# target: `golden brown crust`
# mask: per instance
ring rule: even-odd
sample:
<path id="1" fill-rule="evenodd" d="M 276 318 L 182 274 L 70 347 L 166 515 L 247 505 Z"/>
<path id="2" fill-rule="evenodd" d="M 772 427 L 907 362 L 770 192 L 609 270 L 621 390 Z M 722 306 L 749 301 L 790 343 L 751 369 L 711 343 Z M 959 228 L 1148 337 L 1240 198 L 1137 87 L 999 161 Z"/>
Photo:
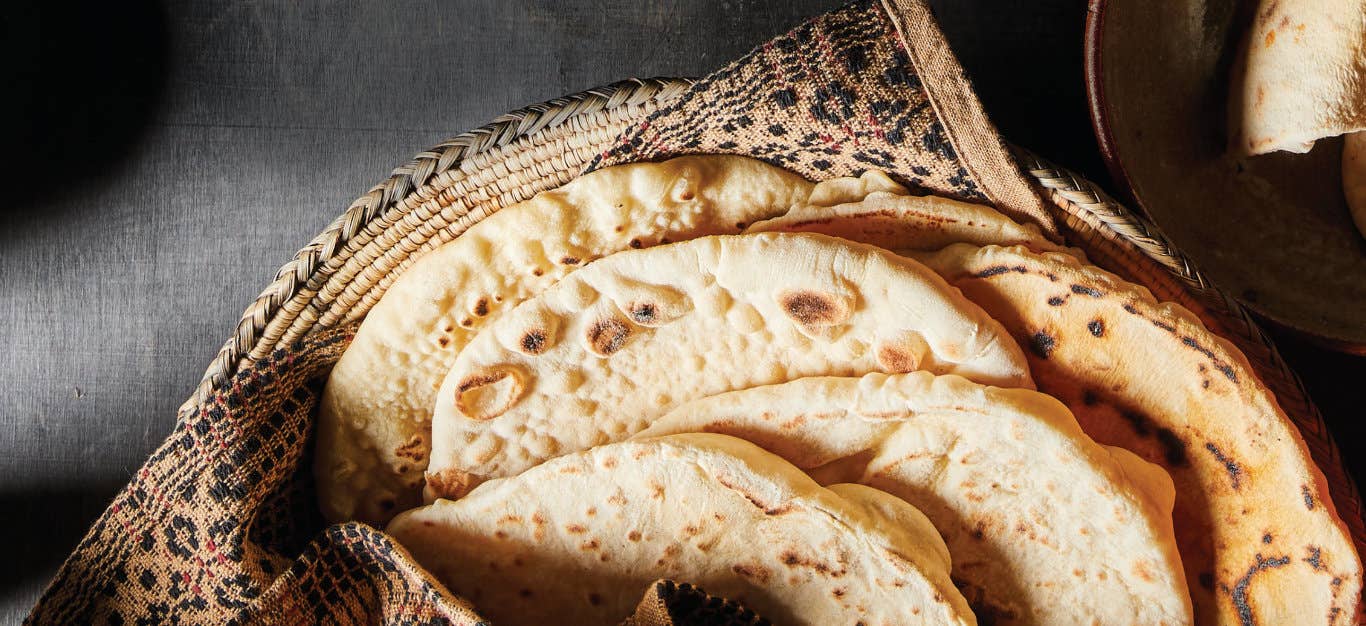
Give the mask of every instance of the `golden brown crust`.
<path id="1" fill-rule="evenodd" d="M 948 556 L 939 537 L 922 514 L 896 498 L 859 485 L 820 486 L 793 466 L 747 442 L 720 435 L 690 434 L 606 445 L 551 460 L 514 477 L 488 481 L 459 500 L 446 500 L 402 514 L 386 529 L 448 588 L 479 602 L 482 613 L 497 624 L 614 624 L 638 602 L 638 588 L 660 577 L 688 580 L 724 597 L 744 597 L 747 605 L 771 619 L 792 625 L 925 623 L 964 626 L 974 623 L 970 610 L 950 579 Z"/>
<path id="2" fill-rule="evenodd" d="M 990 614 L 999 626 L 1037 624 L 1192 624 L 1193 620 L 1186 582 L 1171 527 L 1172 483 L 1163 470 L 1122 451 L 1098 445 L 1085 436 L 1073 416 L 1055 399 L 1033 391 L 981 386 L 955 376 L 937 376 L 921 371 L 898 375 L 870 374 L 860 377 L 809 377 L 786 383 L 734 391 L 689 402 L 656 421 L 640 438 L 687 432 L 713 432 L 744 438 L 797 465 L 822 484 L 851 481 L 880 489 L 919 507 L 941 532 L 950 550 L 955 581 L 979 616 Z"/>
<path id="3" fill-rule="evenodd" d="M 777 215 L 806 200 L 814 186 L 791 172 L 751 159 L 733 156 L 688 156 L 657 163 L 640 163 L 599 170 L 477 221 L 456 239 L 424 255 L 402 273 L 366 317 L 352 343 L 330 374 L 318 418 L 319 445 L 315 461 L 320 506 L 329 521 L 359 520 L 379 525 L 391 516 L 377 501 L 405 504 L 421 499 L 411 485 L 421 483 L 429 451 L 404 446 L 414 435 L 428 431 L 437 388 L 456 355 L 478 331 L 527 298 L 603 255 L 669 240 L 679 241 L 705 235 L 738 232 L 737 222 L 747 223 Z M 519 336 L 506 338 L 509 347 L 525 355 L 537 355 L 555 345 L 557 328 L 538 324 Z"/>
<path id="4" fill-rule="evenodd" d="M 624 439 L 672 407 L 690 399 L 733 389 L 815 375 L 848 374 L 915 367 L 950 373 L 1001 386 L 1031 386 L 1023 355 L 1000 326 L 923 265 L 879 249 L 810 233 L 763 233 L 708 237 L 637 251 L 624 251 L 594 262 L 496 319 L 457 356 L 435 401 L 430 471 L 453 468 L 491 477 L 511 476 L 557 456 Z M 531 329 L 554 327 L 567 338 L 528 355 L 519 342 Z M 515 385 L 490 376 L 506 367 L 526 375 Z M 461 391 L 472 380 L 483 386 Z"/>
<path id="5" fill-rule="evenodd" d="M 1235 346 L 1207 330 L 1194 315 L 1177 305 L 1157 303 L 1145 289 L 1064 255 L 1033 253 L 1025 249 L 963 246 L 925 257 L 928 262 L 1006 326 L 1018 342 L 1034 347 L 1027 355 L 1040 389 L 1060 399 L 1073 410 L 1085 431 L 1099 442 L 1125 448 L 1169 470 L 1176 484 L 1175 528 L 1199 622 L 1212 624 L 1341 623 L 1357 610 L 1362 577 L 1360 560 L 1343 524 L 1331 508 L 1324 479 L 1296 429 Z M 1024 271 L 990 271 L 999 267 L 1020 268 Z"/>

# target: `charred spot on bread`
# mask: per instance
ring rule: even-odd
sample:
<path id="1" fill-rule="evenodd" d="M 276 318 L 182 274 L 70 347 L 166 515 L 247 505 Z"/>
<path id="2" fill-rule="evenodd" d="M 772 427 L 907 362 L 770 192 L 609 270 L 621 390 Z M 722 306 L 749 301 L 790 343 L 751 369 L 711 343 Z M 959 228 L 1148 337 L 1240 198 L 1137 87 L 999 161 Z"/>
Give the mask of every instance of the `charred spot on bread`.
<path id="1" fill-rule="evenodd" d="M 1289 556 L 1266 558 L 1260 553 L 1255 555 L 1256 561 L 1241 578 L 1237 580 L 1231 588 L 1225 586 L 1225 592 L 1228 593 L 1242 624 L 1255 624 L 1254 613 L 1248 599 L 1248 591 L 1252 578 L 1257 574 L 1263 571 L 1288 565 L 1291 561 Z"/>
<path id="2" fill-rule="evenodd" d="M 1075 294 L 1084 295 L 1095 298 L 1100 298 L 1104 296 L 1104 293 L 1092 287 L 1078 284 L 1072 284 L 1070 287 L 1071 292 Z"/>
<path id="3" fill-rule="evenodd" d="M 1045 359 L 1049 358 L 1056 347 L 1056 339 L 1051 334 L 1041 330 L 1032 335 L 1030 339 L 1030 347 L 1033 353 L 1039 357 Z"/>
<path id="4" fill-rule="evenodd" d="M 650 324 L 656 321 L 658 314 L 657 307 L 652 303 L 642 302 L 640 303 L 633 303 L 630 308 L 630 315 L 633 321 L 642 324 Z"/>
<path id="5" fill-rule="evenodd" d="M 1321 548 L 1312 545 L 1310 546 L 1306 546 L 1307 556 L 1304 560 L 1304 562 L 1309 564 L 1316 571 L 1321 571 L 1325 569 L 1322 560 Z"/>
<path id="6" fill-rule="evenodd" d="M 538 355 L 544 352 L 548 348 L 547 344 L 548 340 L 546 332 L 540 329 L 534 329 L 528 331 L 524 334 L 519 342 L 519 346 L 524 354 L 533 355 Z"/>
<path id="7" fill-rule="evenodd" d="M 601 356 L 610 356 L 620 350 L 625 344 L 631 333 L 631 328 L 624 321 L 611 317 L 607 317 L 594 322 L 589 328 L 586 334 L 587 345 L 592 352 Z"/>
<path id="8" fill-rule="evenodd" d="M 877 358 L 879 365 L 889 372 L 905 373 L 915 371 L 919 364 L 915 355 L 899 346 L 891 343 L 884 343 L 877 348 Z"/>
<path id="9" fill-rule="evenodd" d="M 426 457 L 428 448 L 423 435 L 419 433 L 415 435 L 394 450 L 395 456 L 409 459 L 413 461 L 420 461 Z"/>
<path id="10" fill-rule="evenodd" d="M 1242 467 L 1233 459 L 1224 454 L 1223 451 L 1211 442 L 1207 442 L 1204 447 L 1214 456 L 1216 460 L 1222 464 L 1230 478 L 1232 487 L 1236 490 L 1240 488 L 1243 471 Z"/>
<path id="11" fill-rule="evenodd" d="M 784 311 L 790 318 L 803 326 L 810 328 L 833 326 L 845 322 L 850 317 L 850 310 L 844 299 L 833 294 L 810 290 L 796 290 L 781 293 L 778 300 Z"/>

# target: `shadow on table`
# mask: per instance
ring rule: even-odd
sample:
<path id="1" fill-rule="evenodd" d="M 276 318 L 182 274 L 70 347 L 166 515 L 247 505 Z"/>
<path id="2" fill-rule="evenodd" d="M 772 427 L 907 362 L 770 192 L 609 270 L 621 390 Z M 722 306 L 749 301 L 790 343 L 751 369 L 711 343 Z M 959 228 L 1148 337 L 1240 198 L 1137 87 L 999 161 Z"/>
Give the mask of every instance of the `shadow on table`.
<path id="1" fill-rule="evenodd" d="M 109 175 L 127 157 L 152 120 L 164 89 L 168 40 L 166 18 L 161 7 L 151 0 L 54 2 L 50 0 L 8 0 L 0 14 L 0 63 L 6 94 L 0 101 L 0 162 L 7 179 L 6 198 L 0 209 L 9 218 L 65 204 L 53 200 Z M 56 218 L 60 215 L 26 215 L 30 220 Z"/>
<path id="2" fill-rule="evenodd" d="M 91 525 L 110 503 L 125 482 L 104 484 L 78 485 L 67 487 L 40 487 L 0 492 L 0 536 L 8 538 L 9 548 L 8 566 L 0 568 L 0 596 L 39 577 L 45 586 Z"/>

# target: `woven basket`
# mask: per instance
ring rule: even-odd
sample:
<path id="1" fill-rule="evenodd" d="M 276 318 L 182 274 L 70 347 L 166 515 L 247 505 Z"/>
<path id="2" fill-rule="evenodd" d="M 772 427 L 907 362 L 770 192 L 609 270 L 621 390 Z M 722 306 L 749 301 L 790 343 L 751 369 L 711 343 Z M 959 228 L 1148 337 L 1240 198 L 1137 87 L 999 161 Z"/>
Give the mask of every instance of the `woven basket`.
<path id="1" fill-rule="evenodd" d="M 221 348 L 191 398 L 179 409 L 182 417 L 194 411 L 245 362 L 263 357 L 317 330 L 338 326 L 362 318 L 402 270 L 424 253 L 455 238 L 474 223 L 501 208 L 570 181 L 624 129 L 680 96 L 692 83 L 690 79 L 656 78 L 624 81 L 509 112 L 480 128 L 456 136 L 420 154 L 357 200 L 289 262 L 244 313 L 232 338 Z M 1087 180 L 1019 148 L 1015 155 L 1043 190 L 1071 245 L 1082 247 L 1094 262 L 1150 289 L 1158 299 L 1177 302 L 1196 313 L 1213 330 L 1237 344 L 1297 424 L 1328 481 L 1338 512 L 1348 525 L 1360 552 L 1366 553 L 1366 534 L 1361 499 L 1315 406 L 1269 340 L 1240 305 L 1205 280 L 1193 263 L 1151 224 L 1116 202 Z"/>

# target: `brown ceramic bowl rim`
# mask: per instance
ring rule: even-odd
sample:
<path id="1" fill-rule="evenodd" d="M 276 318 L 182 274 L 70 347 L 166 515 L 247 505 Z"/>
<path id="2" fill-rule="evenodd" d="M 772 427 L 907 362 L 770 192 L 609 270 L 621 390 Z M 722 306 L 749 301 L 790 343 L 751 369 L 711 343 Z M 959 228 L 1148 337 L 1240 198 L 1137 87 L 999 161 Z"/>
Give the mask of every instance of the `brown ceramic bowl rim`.
<path id="1" fill-rule="evenodd" d="M 1089 0 L 1084 29 L 1083 62 L 1086 94 L 1091 123 L 1102 158 L 1112 179 L 1121 187 L 1120 192 L 1135 205 L 1139 205 L 1132 183 L 1121 161 L 1109 121 L 1108 102 L 1102 81 L 1103 75 L 1103 53 L 1104 25 L 1107 0 Z"/>
<path id="2" fill-rule="evenodd" d="M 1152 221 L 1152 215 L 1145 207 L 1123 162 L 1112 128 L 1107 97 L 1103 84 L 1104 72 L 1103 51 L 1105 30 L 1106 8 L 1111 0 L 1089 0 L 1084 30 L 1083 55 L 1084 80 L 1091 122 L 1102 158 L 1111 177 L 1119 187 L 1118 192 L 1135 208 Z M 1290 322 L 1277 318 L 1253 303 L 1239 298 L 1239 302 L 1261 320 L 1276 328 L 1281 329 L 1312 344 L 1334 351 L 1366 356 L 1366 344 L 1320 335 L 1298 327 Z"/>

